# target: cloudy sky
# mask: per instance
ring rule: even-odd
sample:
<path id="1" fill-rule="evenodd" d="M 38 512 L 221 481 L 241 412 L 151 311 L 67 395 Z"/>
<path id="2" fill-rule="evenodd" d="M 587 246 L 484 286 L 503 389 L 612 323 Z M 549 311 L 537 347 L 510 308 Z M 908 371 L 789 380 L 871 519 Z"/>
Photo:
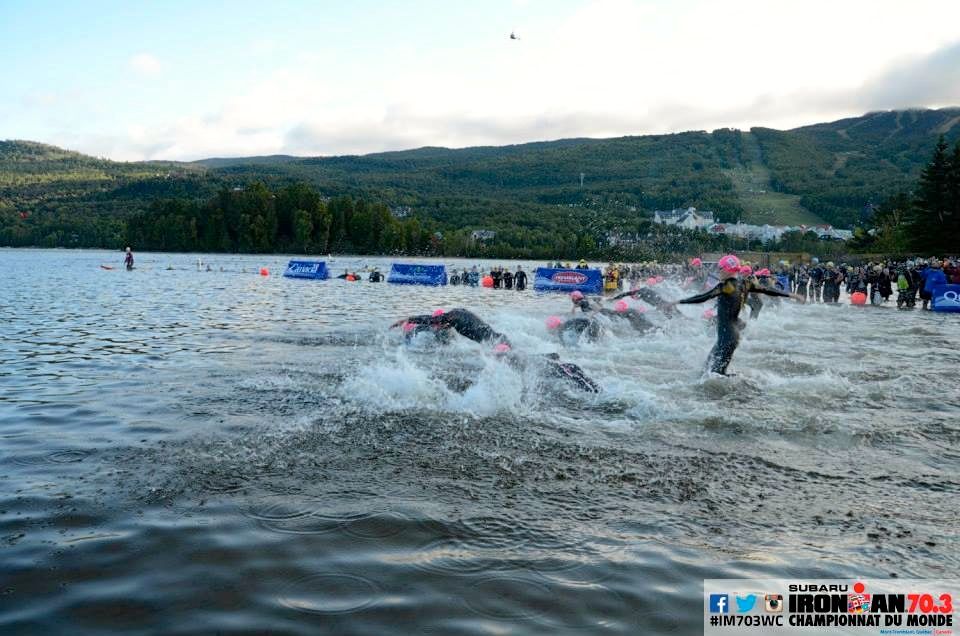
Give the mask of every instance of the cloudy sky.
<path id="1" fill-rule="evenodd" d="M 960 3 L 955 0 L 549 0 L 417 1 L 167 0 L 163 2 L 0 0 L 0 139 L 31 139 L 116 159 L 186 159 L 263 154 L 332 155 L 437 145 L 457 147 L 585 136 L 598 137 L 760 125 L 785 128 L 890 108 L 960 105 Z"/>

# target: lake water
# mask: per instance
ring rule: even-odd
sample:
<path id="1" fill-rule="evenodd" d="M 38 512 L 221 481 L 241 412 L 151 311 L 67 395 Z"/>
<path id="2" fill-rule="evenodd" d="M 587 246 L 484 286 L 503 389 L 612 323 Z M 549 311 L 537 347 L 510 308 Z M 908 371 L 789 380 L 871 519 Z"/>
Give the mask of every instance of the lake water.
<path id="1" fill-rule="evenodd" d="M 570 310 L 563 296 L 457 287 L 435 288 L 282 279 L 284 257 L 204 255 L 214 271 L 197 271 L 197 255 L 139 254 L 136 271 L 122 271 L 118 253 L 0 249 L 0 633 L 247 633 L 700 634 L 703 578 L 955 577 L 960 561 L 958 535 L 960 476 L 960 322 L 952 315 L 844 306 L 769 306 L 746 330 L 729 379 L 703 378 L 701 371 L 715 334 L 692 305 L 653 336 L 610 332 L 598 343 L 563 350 L 544 328 L 544 317 Z M 443 351 L 419 341 L 408 347 L 388 325 L 404 315 L 460 306 L 472 309 L 530 354 L 558 351 L 603 385 L 602 394 L 585 396 L 503 364 L 473 342 L 457 339 Z M 377 264 L 386 270 L 386 259 L 336 259 L 331 269 Z M 663 294 L 676 298 L 687 292 L 667 284 Z M 254 275 L 264 265 L 274 276 Z"/>

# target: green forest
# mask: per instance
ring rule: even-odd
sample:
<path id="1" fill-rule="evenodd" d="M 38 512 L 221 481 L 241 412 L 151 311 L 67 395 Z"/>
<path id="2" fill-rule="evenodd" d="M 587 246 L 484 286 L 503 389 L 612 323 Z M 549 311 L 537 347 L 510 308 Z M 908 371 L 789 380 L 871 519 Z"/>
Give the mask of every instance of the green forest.
<path id="1" fill-rule="evenodd" d="M 950 186 L 938 195 L 940 173 L 948 184 L 955 162 L 951 153 L 960 136 L 960 109 L 885 112 L 785 131 L 760 128 L 599 139 L 572 139 L 497 147 L 456 149 L 430 148 L 356 156 L 304 158 L 279 156 L 176 162 L 113 162 L 34 142 L 0 141 L 0 246 L 91 247 L 173 250 L 394 253 L 569 258 L 657 257 L 664 254 L 736 247 L 725 239 L 651 225 L 653 210 L 689 206 L 712 211 L 720 221 L 791 223 L 812 219 L 856 230 L 855 249 L 901 251 L 936 245 L 951 235 Z M 911 232 L 926 205 L 937 207 L 937 232 Z M 787 234 L 783 244 L 811 247 L 810 236 Z M 942 136 L 942 166 L 930 169 L 931 153 Z M 610 234 L 634 237 L 628 245 L 608 245 Z M 493 239 L 474 240 L 476 230 L 493 231 Z"/>

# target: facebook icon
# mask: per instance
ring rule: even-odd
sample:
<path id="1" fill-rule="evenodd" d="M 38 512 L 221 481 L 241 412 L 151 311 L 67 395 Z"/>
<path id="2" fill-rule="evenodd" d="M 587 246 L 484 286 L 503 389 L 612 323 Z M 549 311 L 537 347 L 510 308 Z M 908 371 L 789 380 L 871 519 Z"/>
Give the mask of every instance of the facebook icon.
<path id="1" fill-rule="evenodd" d="M 710 613 L 729 613 L 728 594 L 711 594 L 709 598 L 709 609 Z"/>

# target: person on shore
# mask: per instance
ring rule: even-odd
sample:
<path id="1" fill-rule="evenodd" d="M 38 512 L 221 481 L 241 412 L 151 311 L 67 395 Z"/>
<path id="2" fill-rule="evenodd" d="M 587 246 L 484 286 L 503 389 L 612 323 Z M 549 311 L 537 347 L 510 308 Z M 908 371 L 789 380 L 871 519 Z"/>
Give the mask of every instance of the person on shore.
<path id="1" fill-rule="evenodd" d="M 762 294 L 778 297 L 792 297 L 800 301 L 799 296 L 773 289 L 762 287 L 751 280 L 742 280 L 737 278 L 740 267 L 739 259 L 733 255 L 728 255 L 721 258 L 717 264 L 720 271 L 720 282 L 713 288 L 707 292 L 677 301 L 681 304 L 702 303 L 716 298 L 717 340 L 708 357 L 707 365 L 710 372 L 725 375 L 740 340 L 740 333 L 744 325 L 738 317 L 746 299 L 751 294 Z"/>
<path id="2" fill-rule="evenodd" d="M 134 269 L 134 258 L 131 247 L 127 246 L 125 252 L 125 257 L 124 262 L 125 266 L 128 271 Z"/>
<path id="3" fill-rule="evenodd" d="M 522 266 L 518 264 L 516 273 L 514 275 L 514 279 L 515 289 L 518 291 L 523 291 L 526 289 L 527 281 L 527 275 L 524 271 Z"/>

